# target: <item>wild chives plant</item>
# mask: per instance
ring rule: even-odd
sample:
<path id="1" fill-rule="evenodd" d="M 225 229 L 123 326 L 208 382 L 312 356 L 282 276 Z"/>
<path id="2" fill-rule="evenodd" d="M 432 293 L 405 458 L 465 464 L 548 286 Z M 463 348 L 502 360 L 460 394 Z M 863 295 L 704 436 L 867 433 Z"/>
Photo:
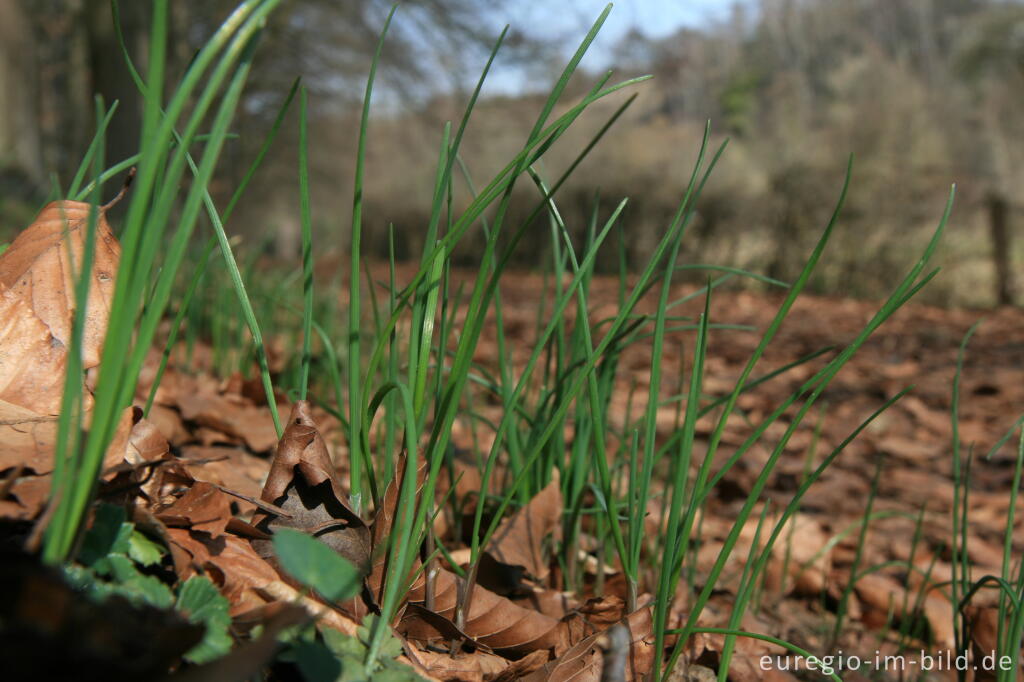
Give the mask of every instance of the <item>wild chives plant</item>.
<path id="1" fill-rule="evenodd" d="M 167 305 L 173 283 L 195 224 L 201 201 L 212 174 L 247 77 L 259 29 L 280 0 L 250 0 L 239 5 L 196 56 L 165 108 L 163 102 L 167 33 L 167 0 L 155 0 L 138 170 L 130 198 L 122 236 L 122 261 L 116 280 L 107 335 L 102 352 L 91 423 L 82 445 L 67 455 L 76 473 L 62 489 L 54 489 L 52 517 L 45 533 L 43 555 L 49 563 L 67 560 L 74 548 L 86 509 L 93 495 L 104 454 L 111 441 L 122 410 L 130 404 L 140 369 Z M 168 245 L 163 242 L 172 207 L 178 195 L 188 149 L 197 136 L 199 127 L 223 89 L 196 177 L 185 198 L 181 215 Z M 198 91 L 179 140 L 175 143 L 174 126 Z M 143 293 L 152 292 L 143 309 Z M 79 352 L 80 346 L 68 349 L 71 356 Z M 159 252 L 166 254 L 161 262 L 156 261 Z M 205 85 L 198 89 L 205 75 Z"/>
<path id="2" fill-rule="evenodd" d="M 452 432 L 458 419 L 493 430 L 491 445 L 477 454 L 482 484 L 470 513 L 469 566 L 452 568 L 465 579 L 455 611 L 456 626 L 465 626 L 484 552 L 508 512 L 530 501 L 557 473 L 565 505 L 562 545 L 557 548 L 569 588 L 584 586 L 577 549 L 585 528 L 593 533 L 599 565 L 615 565 L 625 576 L 627 610 L 646 608 L 639 595 L 653 590 L 654 650 L 670 657 L 655 662 L 654 680 L 671 675 L 690 634 L 707 631 L 725 635 L 719 678 L 725 679 L 737 636 L 751 636 L 811 655 L 789 643 L 739 628 L 756 597 L 775 543 L 799 509 L 801 498 L 856 435 L 905 392 L 892 397 L 805 475 L 792 498 L 773 515 L 761 497 L 784 448 L 830 382 L 877 328 L 936 274 L 923 272 L 949 216 L 952 198 L 925 253 L 859 334 L 755 426 L 749 437 L 726 459 L 716 456 L 741 394 L 834 349 L 822 350 L 758 376 L 755 368 L 808 282 L 837 224 L 849 185 L 850 167 L 835 210 L 800 274 L 791 285 L 728 267 L 680 263 L 682 246 L 703 190 L 726 145 L 711 152 L 709 123 L 675 213 L 635 277 L 628 275 L 622 233 L 626 198 L 602 212 L 598 201 L 580 240 L 558 209 L 558 192 L 634 100 L 629 98 L 605 121 L 563 172 L 546 180 L 543 157 L 591 105 L 645 79 L 636 78 L 612 85 L 606 73 L 573 105 L 562 104 L 569 83 L 609 13 L 606 8 L 566 64 L 515 156 L 481 188 L 474 184 L 459 151 L 483 85 L 507 33 L 499 35 L 457 127 L 448 122 L 441 131 L 423 252 L 409 282 L 397 282 L 393 229 L 386 285 L 373 281 L 362 254 L 363 197 L 370 105 L 377 69 L 394 8 L 384 23 L 367 80 L 358 137 L 349 247 L 349 307 L 344 339 L 314 295 L 307 93 L 295 82 L 255 160 L 222 213 L 206 191 L 247 76 L 260 26 L 280 0 L 245 0 L 201 50 L 166 104 L 163 100 L 168 2 L 156 0 L 148 74 L 133 74 L 146 102 L 140 154 L 103 171 L 102 140 L 115 109 L 97 111 L 97 133 L 69 193 L 91 198 L 90 237 L 93 241 L 102 184 L 132 164 L 139 167 L 122 238 L 124 252 L 89 432 L 80 434 L 81 367 L 69 367 L 54 483 L 55 511 L 45 539 L 45 556 L 51 563 L 69 559 L 118 417 L 133 397 L 138 374 L 168 303 L 200 210 L 205 210 L 214 232 L 180 302 L 147 411 L 183 321 L 194 341 L 193 300 L 204 278 L 227 275 L 247 328 L 278 434 L 282 431 L 261 331 L 279 318 L 273 294 L 302 289 L 302 307 L 278 306 L 301 323 L 301 353 L 292 366 L 299 399 L 312 398 L 341 420 L 348 443 L 351 506 L 365 517 L 393 501 L 390 532 L 378 551 L 385 562 L 379 617 L 370 626 L 365 669 L 371 674 L 412 583 L 425 570 L 427 608 L 433 600 L 431 563 L 450 549 L 432 535 L 433 521 L 448 502 L 434 497 L 443 469 L 455 487 Z M 225 225 L 280 128 L 295 94 L 299 95 L 299 185 L 303 262 L 273 287 L 246 291 L 252 268 L 240 268 Z M 734 276 L 751 277 L 788 291 L 728 396 L 706 396 L 703 371 L 714 348 L 713 324 L 713 291 Z M 537 218 L 546 218 L 551 261 L 534 338 L 522 365 L 516 364 L 504 326 L 503 274 Z M 721 479 L 792 409 L 793 413 L 737 514 L 719 557 L 705 574 L 695 564 L 706 504 Z M 727 628 L 701 628 L 699 621 L 750 516 L 760 514 Z M 1024 624 L 1021 608 L 1024 570 L 1013 566 L 1010 519 L 1000 584 L 1001 647 L 1019 647 Z M 650 343 L 652 360 L 647 391 L 631 391 L 621 430 L 611 412 L 620 356 L 631 344 Z M 619 235 L 618 308 L 603 319 L 591 320 L 594 271 L 614 229 Z M 465 293 L 450 281 L 453 253 L 477 227 L 483 236 L 479 267 Z M 678 377 L 666 377 L 662 358 L 677 333 L 686 333 L 685 368 Z M 474 360 L 484 329 L 496 319 L 497 368 L 483 367 Z M 696 292 L 674 299 L 678 273 L 694 268 L 717 274 Z M 521 179 L 538 192 L 525 221 L 512 223 L 512 195 Z M 245 344 L 243 328 L 213 315 L 215 334 L 225 347 Z M 959 602 L 973 594 L 961 543 L 952 590 Z M 493 423 L 476 412 L 474 400 L 481 390 L 492 393 L 502 412 Z M 697 421 L 711 414 L 716 418 L 706 449 L 697 441 Z M 676 426 L 667 437 L 659 433 L 659 409 L 675 409 Z M 682 623 L 672 620 L 685 576 L 686 616 Z M 693 320 L 678 312 L 685 303 L 703 298 L 701 313 Z M 313 361 L 326 365 L 330 391 L 314 380 Z M 464 208 L 455 201 L 458 170 L 468 191 Z M 79 279 L 75 300 L 83 310 L 89 282 Z M 220 249 L 226 271 L 208 267 L 214 248 Z M 194 178 L 182 201 L 178 188 L 187 169 Z M 200 136 L 206 143 L 198 163 L 190 154 Z M 180 221 L 169 229 L 169 216 L 180 203 Z M 202 137 L 198 128 L 212 114 L 212 128 Z M 75 353 L 81 344 L 81 320 L 76 319 Z M 1020 482 L 1024 434 L 1014 479 Z M 248 352 L 221 360 L 248 362 Z M 642 300 L 651 302 L 654 312 L 640 313 Z M 509 470 L 504 481 L 493 480 L 502 467 Z M 594 589 L 604 589 L 600 567 Z"/>

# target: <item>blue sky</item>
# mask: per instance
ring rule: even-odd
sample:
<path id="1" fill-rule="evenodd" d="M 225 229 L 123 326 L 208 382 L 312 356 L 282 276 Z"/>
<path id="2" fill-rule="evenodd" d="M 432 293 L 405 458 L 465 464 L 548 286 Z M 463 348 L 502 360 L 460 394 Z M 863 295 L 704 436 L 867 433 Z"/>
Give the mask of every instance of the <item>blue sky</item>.
<path id="1" fill-rule="evenodd" d="M 729 13 L 734 0 L 619 0 L 614 6 L 602 34 L 611 44 L 635 26 L 651 37 L 666 37 L 682 26 L 698 26 L 723 17 Z M 496 13 L 506 15 L 505 20 L 515 26 L 533 29 L 540 33 L 548 32 L 553 35 L 586 27 L 597 17 L 607 4 L 605 0 L 520 0 L 516 2 L 504 3 Z"/>
<path id="2" fill-rule="evenodd" d="M 682 27 L 697 27 L 726 18 L 736 0 L 619 0 L 614 6 L 601 32 L 588 53 L 583 65 L 595 69 L 605 66 L 616 43 L 634 28 L 652 38 L 662 38 L 672 34 Z M 607 0 L 514 0 L 509 2 L 495 3 L 491 14 L 497 31 L 505 23 L 534 37 L 566 44 L 566 53 L 572 51 L 607 4 Z M 522 89 L 526 76 L 514 70 L 499 70 L 489 84 L 489 91 L 517 92 Z"/>

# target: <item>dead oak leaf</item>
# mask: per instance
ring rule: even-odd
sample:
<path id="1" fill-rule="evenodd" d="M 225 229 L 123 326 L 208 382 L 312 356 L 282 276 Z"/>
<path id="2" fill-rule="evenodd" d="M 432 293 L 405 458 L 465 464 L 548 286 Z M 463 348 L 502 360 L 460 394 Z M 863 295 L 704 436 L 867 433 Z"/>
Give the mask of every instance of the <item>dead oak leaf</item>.
<path id="1" fill-rule="evenodd" d="M 156 516 L 168 526 L 183 526 L 208 533 L 213 539 L 223 535 L 232 517 L 229 497 L 214 485 L 197 480 L 186 492 L 172 504 L 161 510 Z"/>
<path id="2" fill-rule="evenodd" d="M 590 635 L 578 642 L 559 657 L 523 679 L 532 682 L 600 682 L 605 666 L 611 667 L 612 676 L 607 679 L 642 680 L 650 673 L 656 660 L 653 642 L 653 621 L 650 607 L 645 607 L 628 615 L 610 629 Z M 619 629 L 619 633 L 611 634 L 614 628 Z"/>
<path id="3" fill-rule="evenodd" d="M 167 536 L 170 541 L 172 552 L 176 554 L 175 566 L 182 581 L 199 571 L 205 572 L 215 583 L 231 604 L 230 610 L 232 614 L 242 613 L 264 605 L 271 600 L 264 597 L 281 579 L 275 569 L 254 551 L 247 540 L 231 534 L 225 534 L 215 538 L 204 532 L 182 528 L 167 528 Z M 182 561 L 182 552 L 188 559 Z"/>
<path id="4" fill-rule="evenodd" d="M 527 574 L 537 580 L 544 580 L 550 573 L 550 566 L 544 555 L 544 542 L 548 536 L 553 535 L 558 538 L 563 509 L 563 503 L 558 472 L 554 469 L 551 482 L 522 507 L 500 524 L 486 551 L 500 563 L 524 568 Z"/>
<path id="5" fill-rule="evenodd" d="M 299 401 L 293 408 L 284 433 L 279 443 L 261 496 L 262 500 L 283 509 L 291 518 L 284 518 L 259 510 L 253 516 L 252 524 L 270 535 L 277 528 L 292 528 L 312 534 L 362 570 L 368 570 L 370 561 L 370 534 L 366 524 L 344 502 L 345 493 L 328 453 L 326 445 L 312 417 L 309 402 Z M 254 541 L 254 547 L 263 557 L 271 558 L 275 555 L 270 541 Z"/>
<path id="6" fill-rule="evenodd" d="M 31 225 L 19 234 L 0 258 L 0 283 L 29 305 L 34 314 L 48 329 L 54 340 L 66 348 L 71 342 L 72 321 L 75 314 L 75 293 L 77 277 L 81 271 L 91 208 L 89 203 L 72 201 L 56 201 L 46 205 Z M 98 364 L 108 322 L 121 249 L 106 220 L 104 211 L 100 210 L 97 218 L 95 248 L 90 277 L 82 352 L 85 370 Z"/>

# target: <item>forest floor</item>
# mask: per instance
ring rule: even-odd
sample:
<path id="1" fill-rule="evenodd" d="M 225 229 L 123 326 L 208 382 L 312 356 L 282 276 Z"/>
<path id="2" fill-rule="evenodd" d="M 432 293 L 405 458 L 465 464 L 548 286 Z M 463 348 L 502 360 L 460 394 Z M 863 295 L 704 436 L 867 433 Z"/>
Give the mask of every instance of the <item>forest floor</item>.
<path id="1" fill-rule="evenodd" d="M 969 482 L 968 551 L 975 576 L 1000 573 L 1016 455 L 1016 436 L 987 459 L 983 457 L 1024 412 L 1024 311 L 1008 308 L 986 312 L 955 310 L 908 304 L 886 323 L 840 373 L 789 441 L 760 499 L 768 501 L 767 519 L 776 518 L 805 476 L 883 402 L 911 384 L 914 388 L 851 443 L 804 498 L 794 522 L 777 545 L 757 599 L 759 608 L 744 620 L 744 628 L 780 637 L 813 652 L 841 651 L 870 660 L 876 652 L 896 653 L 902 631 L 907 649 L 951 650 L 954 646 L 954 613 L 941 583 L 950 579 L 955 495 L 950 411 L 958 350 L 968 328 L 983 319 L 968 347 L 962 376 L 959 432 L 964 456 L 973 451 Z M 263 569 L 239 567 L 193 539 L 200 522 L 182 511 L 181 486 L 207 482 L 239 494 L 217 504 L 229 516 L 248 519 L 266 482 L 277 438 L 257 381 L 171 368 L 160 387 L 149 420 L 157 434 L 133 430 L 130 444 L 141 461 L 174 455 L 178 472 L 144 484 L 153 500 L 168 499 L 159 515 L 180 552 L 225 571 L 234 616 L 265 603 L 271 590 L 249 590 Z M 858 334 L 877 307 L 869 302 L 805 295 L 798 300 L 755 372 L 755 377 L 826 347 L 840 348 Z M 715 292 L 711 308 L 712 323 L 749 326 L 755 330 L 715 329 L 710 336 L 704 389 L 709 398 L 728 394 L 782 298 L 751 292 Z M 721 480 L 702 519 L 695 585 L 717 557 L 733 520 L 787 424 L 786 416 Z M 740 415 L 729 420 L 718 456 L 723 461 L 764 418 L 837 352 L 833 350 L 740 396 Z M 506 332 L 516 367 L 528 356 L 538 315 L 543 316 L 543 277 L 511 272 L 501 281 Z M 628 406 L 628 395 L 644 396 L 650 377 L 650 345 L 635 344 L 622 355 L 609 428 L 620 433 L 627 415 L 642 415 L 642 402 Z M 700 623 L 708 628 L 727 625 L 733 593 L 757 530 L 754 513 Z M 8 519 L 32 519 L 46 502 L 47 476 L 26 476 L 6 483 L 0 513 Z M 693 332 L 671 333 L 662 359 L 664 396 L 681 393 L 692 363 Z M 791 679 L 791 672 L 762 670 L 758 661 L 781 650 L 763 642 L 741 639 L 730 672 L 731 680 Z M 982 592 L 969 613 L 979 651 L 992 640 L 997 616 L 993 598 Z M 479 671 L 470 656 L 457 666 L 424 656 L 420 670 L 445 679 L 473 679 Z M 617 281 L 596 277 L 591 290 L 592 314 L 597 320 L 616 308 Z M 714 668 L 722 637 L 706 634 L 688 651 L 692 664 Z M 314 413 L 337 462 L 346 460 L 338 422 L 317 409 Z M 474 444 L 487 446 L 487 438 L 459 422 L 454 441 L 468 460 Z M 485 366 L 496 362 L 495 328 L 486 326 L 476 359 Z M 676 406 L 667 405 L 658 409 L 658 435 L 667 436 L 675 426 Z M 608 568 L 601 598 L 622 598 L 622 578 Z M 1024 550 L 1024 510 L 1016 510 L 1013 555 Z M 713 414 L 697 423 L 698 453 L 703 450 L 714 425 Z M 144 401 L 156 362 L 145 368 L 138 394 Z M 698 296 L 678 314 L 699 314 L 704 300 Z M 844 610 L 840 639 L 831 639 L 837 610 Z M 483 400 L 480 411 L 500 414 L 499 402 Z M 214 535 L 232 530 L 226 518 L 215 521 Z M 546 588 L 558 590 L 558 571 L 553 571 Z M 874 676 L 850 671 L 843 679 L 867 679 Z M 857 545 L 870 507 L 862 552 Z M 895 679 L 903 674 L 889 670 L 880 677 Z M 649 523 L 657 525 L 658 509 L 652 508 Z M 694 291 L 682 285 L 673 297 Z M 279 589 L 276 599 L 296 594 Z M 851 584 L 851 566 L 861 576 Z M 474 274 L 460 271 L 455 281 Z M 677 607 L 685 612 L 686 594 Z M 282 415 L 289 412 L 282 395 Z"/>

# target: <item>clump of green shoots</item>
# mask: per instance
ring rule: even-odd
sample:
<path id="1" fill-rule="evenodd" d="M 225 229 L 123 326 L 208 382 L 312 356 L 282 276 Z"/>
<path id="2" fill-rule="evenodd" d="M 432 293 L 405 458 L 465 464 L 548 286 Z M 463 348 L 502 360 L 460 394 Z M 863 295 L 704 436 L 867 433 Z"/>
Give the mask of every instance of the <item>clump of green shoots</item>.
<path id="1" fill-rule="evenodd" d="M 564 170 L 548 178 L 540 161 L 593 104 L 647 80 L 644 76 L 614 83 L 606 73 L 574 104 L 563 103 L 566 88 L 611 10 L 606 7 L 564 68 L 514 158 L 480 187 L 459 151 L 472 113 L 506 33 L 500 34 L 458 124 L 443 126 L 423 253 L 412 279 L 400 287 L 392 254 L 384 298 L 364 266 L 361 244 L 364 168 L 374 78 L 394 9 L 384 26 L 367 80 L 356 157 L 354 200 L 348 239 L 350 270 L 347 329 L 333 328 L 339 312 L 318 307 L 314 295 L 306 91 L 300 88 L 299 182 L 303 253 L 301 271 L 279 286 L 302 292 L 300 313 L 269 290 L 250 298 L 225 224 L 278 131 L 299 84 L 291 89 L 261 150 L 226 209 L 219 212 L 206 191 L 251 63 L 255 38 L 277 0 L 244 1 L 202 50 L 167 103 L 162 102 L 167 1 L 156 0 L 148 75 L 136 79 L 146 96 L 142 148 L 128 164 L 140 167 L 122 237 L 124 252 L 91 427 L 81 442 L 66 434 L 57 459 L 66 467 L 54 483 L 56 510 L 46 536 L 45 555 L 52 562 L 69 560 L 118 414 L 131 403 L 142 362 L 166 309 L 201 207 L 214 228 L 177 307 L 160 374 L 184 325 L 191 335 L 201 283 L 219 275 L 211 256 L 218 248 L 242 316 L 279 434 L 281 429 L 260 323 L 281 308 L 301 322 L 301 350 L 294 379 L 297 397 L 314 399 L 341 419 L 348 445 L 352 508 L 365 515 L 381 506 L 383 492 L 401 470 L 393 527 L 386 543 L 387 566 L 378 617 L 367 635 L 366 670 L 373 670 L 425 547 L 427 563 L 448 549 L 430 531 L 440 503 L 434 498 L 441 472 L 451 464 L 455 421 L 493 430 L 489 451 L 478 453 L 483 492 L 500 466 L 511 475 L 494 497 L 480 493 L 472 512 L 469 568 L 455 618 L 459 626 L 469 610 L 481 557 L 503 518 L 558 476 L 565 504 L 563 541 L 555 551 L 571 589 L 586 587 L 578 547 L 585 531 L 592 535 L 603 561 L 620 569 L 626 579 L 628 609 L 652 608 L 656 651 L 668 654 L 656 662 L 653 678 L 659 681 L 675 668 L 688 638 L 699 631 L 726 634 L 719 679 L 725 680 L 736 636 L 758 637 L 810 655 L 791 644 L 739 629 L 775 545 L 806 492 L 859 432 L 906 392 L 897 393 L 808 472 L 773 525 L 762 507 L 756 546 L 744 563 L 741 585 L 727 629 L 710 630 L 699 625 L 705 607 L 787 443 L 839 371 L 886 320 L 938 272 L 925 270 L 950 215 L 952 192 L 931 243 L 860 333 L 754 427 L 748 439 L 715 471 L 712 464 L 741 394 L 822 353 L 757 376 L 758 363 L 810 279 L 838 223 L 850 180 L 849 169 L 834 212 L 796 281 L 789 284 L 732 268 L 680 263 L 681 245 L 725 143 L 711 153 L 709 123 L 675 214 L 646 262 L 634 276 L 620 267 L 618 308 L 607 319 L 591 319 L 590 293 L 596 264 L 612 232 L 622 235 L 626 197 L 604 216 L 595 208 L 581 244 L 558 211 L 558 191 L 633 102 L 631 97 L 613 112 Z M 713 294 L 718 286 L 739 275 L 787 289 L 786 295 L 728 396 L 707 398 L 703 389 L 704 370 L 713 342 Z M 550 234 L 550 285 L 525 364 L 514 364 L 506 335 L 500 283 L 523 239 L 533 239 L 539 218 Z M 694 553 L 706 504 L 718 483 L 785 414 L 789 421 L 733 522 L 721 554 L 707 574 L 697 570 Z M 630 345 L 649 342 L 654 350 L 645 406 L 614 434 L 610 412 L 620 356 Z M 484 235 L 478 270 L 466 292 L 451 287 L 452 254 L 475 229 Z M 662 356 L 671 334 L 686 334 L 690 362 L 682 377 L 663 377 Z M 673 277 L 683 269 L 722 273 L 695 294 L 673 301 Z M 474 359 L 483 331 L 496 323 L 498 368 L 483 367 Z M 536 191 L 535 207 L 520 223 L 511 219 L 512 192 L 521 182 Z M 201 123 L 224 85 L 199 164 L 189 154 Z M 168 218 L 186 167 L 194 174 L 176 227 L 168 234 Z M 474 394 L 493 394 L 503 411 L 495 424 L 474 411 Z M 98 187 L 126 167 L 123 162 L 104 172 L 96 153 L 88 196 L 98 204 Z M 657 411 L 668 402 L 677 408 L 678 426 L 667 438 L 658 438 Z M 1007 595 L 1004 610 L 1017 618 L 1001 637 L 1019 645 L 1022 628 L 1019 603 Z M 716 423 L 706 447 L 696 441 L 697 420 L 710 415 Z M 677 314 L 683 302 L 703 296 L 703 311 L 695 320 Z M 657 494 L 662 510 L 652 538 L 647 510 Z M 673 608 L 684 591 L 687 617 L 677 623 Z M 653 313 L 640 313 L 640 302 L 654 296 Z M 684 387 L 666 402 L 663 386 Z M 325 369 L 323 382 L 310 373 L 314 363 Z M 64 433 L 77 435 L 81 423 L 69 421 Z M 616 259 L 625 264 L 625 246 L 620 238 Z M 640 602 L 644 590 L 654 594 L 652 605 Z M 185 103 L 194 97 L 197 105 L 185 118 Z M 99 141 L 111 117 L 101 117 Z"/>

